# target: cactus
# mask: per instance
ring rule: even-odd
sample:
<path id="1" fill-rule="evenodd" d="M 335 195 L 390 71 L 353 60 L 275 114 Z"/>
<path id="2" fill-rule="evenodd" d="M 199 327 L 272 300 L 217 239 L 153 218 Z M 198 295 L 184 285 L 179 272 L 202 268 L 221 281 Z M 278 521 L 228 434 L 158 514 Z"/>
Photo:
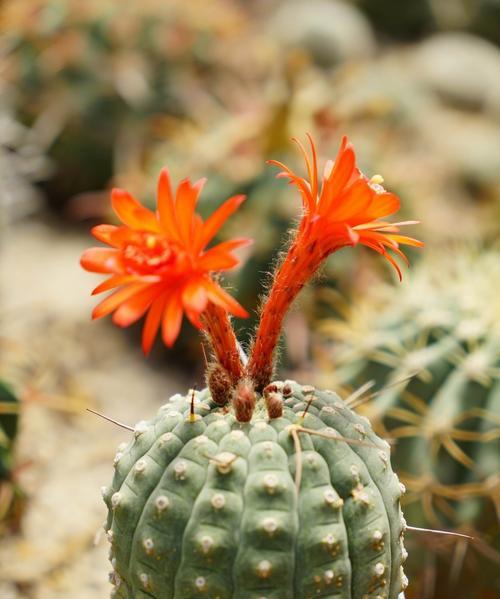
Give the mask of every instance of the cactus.
<path id="1" fill-rule="evenodd" d="M 374 434 L 367 420 L 348 409 L 338 396 L 288 381 L 270 384 L 256 408 L 251 422 L 240 423 L 232 412 L 214 403 L 208 390 L 173 396 L 151 421 L 137 424 L 132 441 L 120 447 L 115 459 L 115 475 L 111 486 L 102 490 L 109 512 L 106 528 L 111 545 L 112 580 L 116 597 L 214 597 L 346 597 L 395 597 L 408 584 L 401 567 L 406 555 L 402 542 L 404 523 L 399 506 L 402 489 L 389 463 L 389 445 Z M 272 401 L 279 406 L 271 419 L 264 406 Z"/>
<path id="2" fill-rule="evenodd" d="M 283 319 L 293 300 L 329 255 L 347 245 L 363 244 L 378 251 L 401 273 L 389 250 L 404 256 L 398 244 L 421 245 L 419 241 L 400 235 L 398 225 L 378 220 L 398 210 L 400 200 L 383 189 L 379 175 L 369 181 L 356 167 L 353 147 L 344 138 L 335 163 L 327 164 L 320 187 L 313 140 L 309 157 L 300 143 L 310 179 L 306 181 L 282 164 L 274 162 L 301 192 L 304 214 L 275 274 L 247 358 L 236 339 L 228 314 L 245 317 L 246 313 L 212 275 L 239 263 L 231 251 L 249 241 L 245 239 L 227 241 L 205 250 L 222 224 L 245 199 L 235 195 L 204 221 L 194 211 L 203 183 L 184 180 L 174 194 L 167 169 L 160 174 L 156 212 L 150 211 L 124 190 L 112 190 L 112 205 L 123 225 L 99 225 L 92 232 L 110 248 L 90 248 L 80 260 L 84 269 L 112 275 L 94 293 L 117 289 L 93 310 L 95 319 L 114 312 L 113 321 L 125 327 L 147 313 L 143 334 L 143 350 L 148 354 L 160 325 L 164 343 L 171 346 L 178 336 L 184 312 L 194 325 L 204 330 L 213 356 L 207 370 L 207 389 L 173 396 L 156 417 L 135 427 L 133 440 L 117 451 L 113 484 L 102 492 L 109 511 L 105 527 L 111 546 L 113 596 L 120 598 L 268 597 L 281 598 L 332 597 L 360 599 L 396 598 L 408 583 L 401 566 L 407 555 L 402 543 L 405 526 L 399 503 L 404 490 L 390 465 L 388 444 L 375 435 L 366 419 L 355 414 L 336 395 L 292 382 L 274 380 L 275 356 Z"/>
<path id="3" fill-rule="evenodd" d="M 326 349 L 328 370 L 316 382 L 335 384 L 348 392 L 371 378 L 376 384 L 368 398 L 361 396 L 348 403 L 371 420 L 376 431 L 395 442 L 392 453 L 392 463 L 408 490 L 402 501 L 406 516 L 415 526 L 449 528 L 474 535 L 478 539 L 468 547 L 465 541 L 441 546 L 422 536 L 412 539 L 410 577 L 425 570 L 435 582 L 434 592 L 428 578 L 415 585 L 416 596 L 469 598 L 499 594 L 498 579 L 494 571 L 500 558 L 498 460 L 500 445 L 500 337 L 499 333 L 500 311 L 498 288 L 500 257 L 497 250 L 479 252 L 462 249 L 445 257 L 433 256 L 421 263 L 410 284 L 398 294 L 390 294 L 387 286 L 374 298 L 366 298 L 342 321 L 325 321 L 322 327 L 329 344 L 333 339 L 333 351 Z"/>
<path id="4" fill-rule="evenodd" d="M 377 300 L 369 299 L 361 303 L 345 321 L 325 321 L 323 329 L 334 342 L 328 363 L 331 372 L 331 354 L 336 366 L 334 375 L 319 376 L 319 381 L 356 388 L 372 378 L 376 383 L 377 396 L 358 408 L 370 419 L 378 433 L 397 440 L 393 462 L 409 492 L 405 499 L 409 504 L 407 509 L 415 523 L 458 527 L 473 522 L 478 526 L 488 512 L 493 512 L 499 497 L 498 456 L 500 433 L 500 351 L 499 252 L 492 250 L 482 253 L 462 251 L 441 260 L 436 257 L 422 263 L 409 285 L 398 294 L 390 294 L 384 289 Z"/>

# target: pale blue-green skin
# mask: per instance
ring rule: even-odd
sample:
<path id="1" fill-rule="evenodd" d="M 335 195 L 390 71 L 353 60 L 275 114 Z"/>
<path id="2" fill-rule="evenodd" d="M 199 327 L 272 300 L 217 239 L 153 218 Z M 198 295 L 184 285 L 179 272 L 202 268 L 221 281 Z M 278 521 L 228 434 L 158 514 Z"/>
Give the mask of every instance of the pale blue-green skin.
<path id="1" fill-rule="evenodd" d="M 403 490 L 389 463 L 389 446 L 374 434 L 367 420 L 348 409 L 336 394 L 311 390 L 291 382 L 293 395 L 284 399 L 283 417 L 270 420 L 259 405 L 251 423 L 238 423 L 232 414 L 211 401 L 208 390 L 196 393 L 196 421 L 189 421 L 190 396 L 173 396 L 153 420 L 139 426 L 132 441 L 117 454 L 113 484 L 103 494 L 110 511 L 106 525 L 110 545 L 112 596 L 123 599 L 302 599 L 311 598 L 362 599 L 395 599 L 407 583 L 401 567 L 406 555 L 402 542 L 404 523 L 399 502 Z M 303 432 L 298 433 L 301 449 L 299 458 L 290 428 L 293 423 L 327 434 L 328 438 Z M 331 438 L 333 434 L 365 442 L 371 446 L 353 445 Z M 298 462 L 303 468 L 298 492 L 296 476 Z M 314 397 L 305 417 L 301 418 L 311 393 Z"/>

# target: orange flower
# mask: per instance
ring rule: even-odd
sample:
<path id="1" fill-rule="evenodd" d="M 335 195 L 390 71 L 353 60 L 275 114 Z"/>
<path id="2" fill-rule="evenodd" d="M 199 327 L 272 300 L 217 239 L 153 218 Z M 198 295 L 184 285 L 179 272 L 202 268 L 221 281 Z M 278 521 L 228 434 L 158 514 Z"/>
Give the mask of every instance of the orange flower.
<path id="1" fill-rule="evenodd" d="M 250 243 L 249 239 L 241 238 L 220 243 L 207 250 L 207 246 L 227 219 L 243 202 L 245 196 L 235 196 L 227 200 L 204 222 L 194 209 L 205 180 L 191 184 L 188 179 L 181 181 L 174 198 L 167 169 L 163 169 L 158 181 L 157 211 L 153 212 L 142 205 L 126 191 L 114 188 L 111 195 L 112 207 L 123 225 L 117 226 L 103 224 L 92 228 L 92 234 L 110 247 L 97 247 L 86 250 L 81 257 L 81 264 L 86 270 L 99 273 L 107 273 L 112 276 L 94 289 L 93 294 L 119 288 L 94 308 L 92 318 L 100 318 L 113 312 L 113 323 L 123 327 L 129 326 L 147 313 L 142 340 L 143 352 L 149 353 L 161 323 L 163 341 L 168 346 L 172 346 L 179 333 L 184 312 L 195 327 L 202 328 L 202 316 L 210 302 L 235 316 L 248 317 L 247 311 L 214 281 L 212 274 L 230 269 L 240 263 L 231 251 Z"/>
<path id="2" fill-rule="evenodd" d="M 397 196 L 385 190 L 381 185 L 383 178 L 377 175 L 370 179 L 364 176 L 357 167 L 354 148 L 344 135 L 335 162 L 330 161 L 326 163 L 320 189 L 315 147 L 312 138 L 308 135 L 311 148 L 311 160 L 300 142 L 294 138 L 305 159 L 309 181 L 297 175 L 282 163 L 273 160 L 269 162 L 278 166 L 284 170 L 277 176 L 289 178 L 291 183 L 296 185 L 302 197 L 304 214 L 299 233 L 309 245 L 316 241 L 316 253 L 331 253 L 345 246 L 352 246 L 360 243 L 382 254 L 395 268 L 401 280 L 401 270 L 388 250 L 392 251 L 401 257 L 408 264 L 406 257 L 399 247 L 400 243 L 420 247 L 424 245 L 421 241 L 398 234 L 401 225 L 417 224 L 417 221 L 390 223 L 380 220 L 398 211 L 400 207 L 400 201 Z"/>
<path id="3" fill-rule="evenodd" d="M 294 239 L 284 259 L 273 276 L 273 282 L 270 292 L 262 310 L 260 322 L 254 340 L 248 365 L 248 372 L 258 390 L 263 389 L 272 378 L 274 365 L 273 356 L 280 336 L 283 318 L 298 293 L 330 254 L 346 246 L 353 246 L 360 243 L 380 253 L 393 265 L 401 279 L 401 270 L 389 250 L 403 258 L 408 263 L 405 255 L 399 248 L 400 244 L 423 246 L 422 242 L 399 234 L 399 226 L 416 223 L 412 221 L 391 224 L 380 220 L 396 212 L 400 206 L 399 199 L 380 185 L 382 179 L 379 175 L 368 180 L 357 167 L 353 148 L 344 136 L 335 162 L 327 162 L 320 186 L 318 174 L 316 151 L 312 138 L 308 136 L 311 147 L 311 159 L 307 154 L 301 143 L 295 139 L 305 159 L 309 180 L 297 175 L 282 163 L 273 160 L 269 162 L 284 169 L 277 177 L 288 178 L 298 189 L 302 197 L 303 215 Z"/>

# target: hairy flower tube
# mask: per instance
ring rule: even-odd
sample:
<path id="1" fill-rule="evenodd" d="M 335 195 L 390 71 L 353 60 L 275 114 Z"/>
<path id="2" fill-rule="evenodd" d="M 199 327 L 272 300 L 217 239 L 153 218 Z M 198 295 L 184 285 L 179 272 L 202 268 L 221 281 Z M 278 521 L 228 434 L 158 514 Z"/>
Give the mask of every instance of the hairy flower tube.
<path id="1" fill-rule="evenodd" d="M 310 136 L 311 158 L 301 144 L 295 139 L 305 159 L 308 179 L 299 176 L 282 163 L 275 161 L 269 162 L 283 169 L 277 176 L 286 178 L 297 187 L 302 197 L 303 213 L 299 226 L 288 252 L 274 275 L 271 290 L 262 310 L 260 322 L 256 334 L 248 367 L 248 372 L 257 389 L 262 390 L 271 380 L 274 366 L 274 352 L 278 342 L 284 316 L 298 293 L 330 254 L 344 247 L 362 244 L 381 254 L 392 264 L 401 280 L 401 270 L 391 254 L 391 250 L 408 264 L 407 258 L 400 248 L 400 243 L 419 247 L 423 245 L 421 241 L 399 234 L 399 226 L 416 223 L 416 221 L 391 223 L 381 220 L 398 211 L 400 206 L 399 198 L 381 187 L 382 179 L 379 175 L 368 180 L 357 167 L 354 149 L 347 139 L 343 138 L 335 162 L 327 161 L 320 185 L 315 146 Z"/>
<path id="2" fill-rule="evenodd" d="M 204 328 L 216 358 L 207 367 L 207 381 L 213 400 L 221 406 L 231 402 L 238 421 L 251 420 L 256 398 L 255 392 L 264 392 L 274 373 L 274 357 L 285 315 L 296 296 L 329 255 L 344 247 L 362 244 L 376 251 L 389 261 L 401 279 L 401 271 L 392 253 L 409 263 L 400 245 L 423 246 L 422 241 L 400 234 L 400 227 L 417 221 L 391 223 L 384 219 L 398 211 L 400 204 L 398 197 L 382 188 L 380 175 L 368 179 L 358 168 L 353 147 L 344 136 L 335 161 L 327 161 L 320 181 L 314 144 L 310 136 L 311 156 L 296 139 L 305 161 L 308 178 L 301 177 L 279 162 L 269 161 L 283 169 L 278 175 L 297 187 L 302 199 L 302 217 L 286 254 L 273 275 L 271 289 L 261 311 L 259 323 L 251 346 L 248 362 L 243 358 L 228 315 L 244 317 L 248 314 L 218 283 L 217 274 L 238 265 L 238 260 L 233 254 L 234 250 L 249 243 L 248 239 L 241 237 L 206 248 L 229 216 L 237 210 L 244 197 L 236 196 L 229 199 L 204 221 L 195 211 L 204 180 L 192 184 L 187 179 L 181 182 L 174 196 L 166 168 L 161 173 L 158 184 L 157 211 L 153 212 L 143 206 L 126 191 L 115 189 L 112 193 L 112 206 L 123 225 L 99 225 L 92 230 L 94 236 L 109 246 L 89 249 L 82 255 L 81 264 L 86 270 L 112 275 L 94 290 L 93 294 L 115 290 L 92 311 L 94 319 L 113 313 L 113 321 L 120 326 L 128 326 L 146 314 L 142 343 L 144 352 L 149 353 L 160 326 L 165 345 L 171 346 L 178 336 L 184 313 L 196 328 Z"/>
<path id="3" fill-rule="evenodd" d="M 111 194 L 112 208 L 123 225 L 116 226 L 105 224 L 94 227 L 91 234 L 109 247 L 97 247 L 86 250 L 81 257 L 81 264 L 85 270 L 112 275 L 94 290 L 93 295 L 114 289 L 112 293 L 96 306 L 92 314 L 93 318 L 100 318 L 113 312 L 113 323 L 123 327 L 130 325 L 146 315 L 142 338 L 143 351 L 148 355 L 160 327 L 164 343 L 171 347 L 178 336 L 184 313 L 195 327 L 218 332 L 217 343 L 213 343 L 214 350 L 226 369 L 235 376 L 241 375 L 241 366 L 236 340 L 226 315 L 231 314 L 240 317 L 248 316 L 244 308 L 221 287 L 214 276 L 233 267 L 240 262 L 233 254 L 234 249 L 247 245 L 250 240 L 246 238 L 231 239 L 206 249 L 228 217 L 237 210 L 244 199 L 241 195 L 229 198 L 204 221 L 195 211 L 204 180 L 191 184 L 187 178 L 180 183 L 174 196 L 172 191 L 168 171 L 163 169 L 159 177 L 157 195 L 157 210 L 153 212 L 142 205 L 126 191 L 115 188 Z"/>

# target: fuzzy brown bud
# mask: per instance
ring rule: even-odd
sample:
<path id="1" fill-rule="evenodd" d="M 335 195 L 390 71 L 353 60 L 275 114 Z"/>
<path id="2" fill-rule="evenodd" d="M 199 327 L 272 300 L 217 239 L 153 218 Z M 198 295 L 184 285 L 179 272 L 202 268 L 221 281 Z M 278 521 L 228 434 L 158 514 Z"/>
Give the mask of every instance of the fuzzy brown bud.
<path id="1" fill-rule="evenodd" d="M 267 411 L 270 419 L 278 418 L 283 415 L 283 397 L 277 385 L 273 383 L 271 383 L 264 388 L 263 393 Z"/>
<path id="2" fill-rule="evenodd" d="M 208 388 L 209 387 L 213 401 L 219 405 L 222 406 L 226 405 L 230 400 L 232 391 L 232 384 L 229 376 L 226 370 L 219 363 L 212 363 L 208 366 L 206 379 Z"/>
<path id="3" fill-rule="evenodd" d="M 240 422 L 248 422 L 251 420 L 255 406 L 256 400 L 256 396 L 253 383 L 249 378 L 243 378 L 237 385 L 233 393 L 232 403 L 235 413 L 236 419 Z"/>

